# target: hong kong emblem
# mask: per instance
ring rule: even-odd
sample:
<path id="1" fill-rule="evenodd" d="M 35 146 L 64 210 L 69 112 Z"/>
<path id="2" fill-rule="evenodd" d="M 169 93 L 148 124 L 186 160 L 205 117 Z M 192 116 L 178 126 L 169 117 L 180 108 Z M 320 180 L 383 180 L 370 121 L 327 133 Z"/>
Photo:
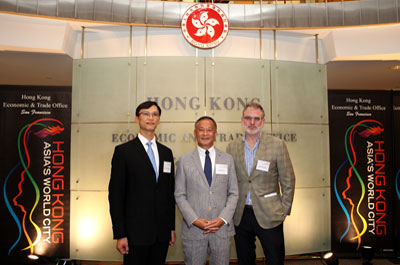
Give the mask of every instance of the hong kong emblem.
<path id="1" fill-rule="evenodd" d="M 181 30 L 186 40 L 192 45 L 199 48 L 206 49 L 214 48 L 223 42 L 227 36 L 229 29 L 229 24 L 228 19 L 224 12 L 217 6 L 209 3 L 202 3 L 200 4 L 196 4 L 190 7 L 184 14 L 181 21 Z"/>

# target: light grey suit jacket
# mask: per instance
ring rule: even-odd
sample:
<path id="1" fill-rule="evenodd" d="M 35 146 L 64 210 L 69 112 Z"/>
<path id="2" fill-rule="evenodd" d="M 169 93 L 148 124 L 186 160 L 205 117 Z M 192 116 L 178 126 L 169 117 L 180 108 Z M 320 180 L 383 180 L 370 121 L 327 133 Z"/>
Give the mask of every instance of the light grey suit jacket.
<path id="1" fill-rule="evenodd" d="M 191 223 L 198 218 L 203 218 L 209 220 L 219 217 L 228 222 L 215 233 L 218 237 L 225 238 L 230 237 L 234 235 L 233 215 L 238 201 L 238 188 L 236 174 L 233 159 L 230 155 L 215 148 L 216 154 L 211 186 L 211 188 L 208 183 L 201 164 L 197 147 L 196 149 L 182 156 L 177 163 L 177 168 L 175 180 L 175 195 L 176 203 L 183 216 L 182 229 L 181 233 L 182 239 L 195 240 L 205 239 L 208 235 L 202 230 Z M 215 168 L 219 165 L 226 165 L 228 171 L 218 175 Z"/>
<path id="2" fill-rule="evenodd" d="M 239 189 L 239 199 L 236 211 L 234 217 L 234 222 L 237 227 L 242 218 L 246 200 L 246 196 L 249 190 L 255 216 L 259 225 L 265 229 L 269 229 L 277 226 L 282 223 L 286 215 L 290 215 L 294 195 L 295 183 L 295 177 L 292 165 L 285 143 L 279 138 L 264 134 L 262 134 L 256 154 L 253 163 L 250 176 L 248 176 L 244 156 L 244 142 L 243 138 L 238 138 L 228 145 L 227 152 L 233 156 L 235 163 Z M 256 168 L 259 161 L 264 161 L 269 162 L 269 166 L 267 170 L 261 170 Z"/>

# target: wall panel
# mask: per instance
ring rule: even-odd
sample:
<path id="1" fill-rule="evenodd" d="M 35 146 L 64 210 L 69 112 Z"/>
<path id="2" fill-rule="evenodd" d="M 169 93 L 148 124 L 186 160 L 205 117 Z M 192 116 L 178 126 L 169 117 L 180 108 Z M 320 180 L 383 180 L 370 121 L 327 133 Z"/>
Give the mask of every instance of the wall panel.
<path id="1" fill-rule="evenodd" d="M 253 99 L 260 102 L 265 109 L 267 122 L 262 133 L 271 133 L 285 140 L 293 162 L 297 183 L 292 213 L 285 222 L 286 255 L 330 250 L 330 233 L 329 162 L 327 104 L 326 71 L 325 65 L 252 59 L 208 57 L 130 57 L 128 58 L 84 59 L 74 61 L 73 90 L 73 117 L 71 173 L 72 196 L 71 215 L 71 257 L 78 259 L 105 260 L 121 260 L 121 256 L 115 251 L 115 243 L 112 239 L 111 223 L 108 210 L 107 189 L 114 146 L 135 137 L 139 128 L 134 122 L 134 112 L 138 103 L 150 99 L 158 101 L 162 109 L 161 122 L 156 132 L 158 139 L 173 150 L 175 160 L 196 146 L 193 134 L 195 120 L 202 115 L 214 116 L 218 124 L 218 134 L 215 145 L 223 151 L 232 139 L 243 136 L 243 131 L 240 121 L 244 104 Z M 181 215 L 177 209 L 177 230 L 178 240 L 175 246 L 170 249 L 167 260 L 172 261 L 184 260 L 180 237 Z M 94 233 L 82 233 L 88 219 L 95 218 L 93 225 Z M 257 240 L 257 256 L 264 255 Z M 236 255 L 232 244 L 231 258 L 235 259 Z M 98 219 L 102 219 L 101 225 L 97 225 Z M 89 240 L 92 244 L 83 244 Z"/>

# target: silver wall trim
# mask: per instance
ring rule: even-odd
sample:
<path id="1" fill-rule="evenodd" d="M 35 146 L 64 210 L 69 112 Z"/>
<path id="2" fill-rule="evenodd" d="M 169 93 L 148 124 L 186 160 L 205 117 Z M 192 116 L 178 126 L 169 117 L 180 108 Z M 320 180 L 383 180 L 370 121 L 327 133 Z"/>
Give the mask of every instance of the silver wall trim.
<path id="1" fill-rule="evenodd" d="M 280 4 L 276 1 L 272 4 L 261 3 L 252 5 L 232 4 L 216 4 L 228 14 L 231 27 L 236 28 L 267 28 L 271 29 L 288 28 L 332 27 L 395 23 L 399 23 L 400 0 L 357 0 L 349 1 L 295 4 L 290 3 Z M 188 8 L 195 3 L 136 0 L 60 0 L 46 1 L 46 5 L 40 5 L 38 0 L 34 2 L 14 0 L 0 0 L 0 11 L 72 19 L 78 19 L 92 21 L 100 21 L 118 23 L 127 23 L 151 25 L 158 25 L 179 27 L 182 14 Z"/>
<path id="2" fill-rule="evenodd" d="M 319 53 L 318 38 L 319 34 L 315 34 L 314 37 L 315 35 L 315 52 L 316 60 L 316 64 L 319 64 Z"/>
<path id="3" fill-rule="evenodd" d="M 81 59 L 85 58 L 84 57 L 85 41 L 85 28 L 83 25 L 81 28 Z"/>
<path id="4" fill-rule="evenodd" d="M 278 58 L 277 49 L 277 45 L 276 38 L 277 40 L 276 35 L 276 30 L 273 30 L 273 40 L 274 46 L 273 44 L 274 50 L 274 60 L 277 60 Z"/>
<path id="5" fill-rule="evenodd" d="M 132 25 L 130 25 L 130 29 L 129 44 L 129 56 L 132 57 L 133 51 L 133 46 L 132 48 L 133 42 L 133 30 Z"/>

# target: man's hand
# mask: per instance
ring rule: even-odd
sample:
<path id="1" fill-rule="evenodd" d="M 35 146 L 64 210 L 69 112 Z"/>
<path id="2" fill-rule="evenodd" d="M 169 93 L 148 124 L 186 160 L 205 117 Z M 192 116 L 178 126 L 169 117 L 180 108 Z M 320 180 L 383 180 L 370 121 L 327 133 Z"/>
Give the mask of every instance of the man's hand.
<path id="1" fill-rule="evenodd" d="M 128 240 L 127 237 L 122 238 L 120 239 L 119 240 L 118 238 L 116 247 L 117 249 L 122 255 L 130 253 L 129 252 Z"/>
<path id="2" fill-rule="evenodd" d="M 198 218 L 193 222 L 193 226 L 194 225 L 203 230 L 205 230 L 205 228 L 207 225 L 209 221 L 205 219 L 199 218 Z"/>
<path id="3" fill-rule="evenodd" d="M 208 233 L 214 233 L 218 231 L 221 226 L 225 224 L 225 223 L 221 218 L 217 217 L 217 218 L 210 220 L 206 226 L 205 226 L 204 230 L 207 230 L 203 233 L 207 234 Z"/>
<path id="4" fill-rule="evenodd" d="M 169 241 L 169 245 L 172 246 L 173 246 L 176 240 L 176 238 L 175 231 L 171 231 L 171 240 Z"/>

